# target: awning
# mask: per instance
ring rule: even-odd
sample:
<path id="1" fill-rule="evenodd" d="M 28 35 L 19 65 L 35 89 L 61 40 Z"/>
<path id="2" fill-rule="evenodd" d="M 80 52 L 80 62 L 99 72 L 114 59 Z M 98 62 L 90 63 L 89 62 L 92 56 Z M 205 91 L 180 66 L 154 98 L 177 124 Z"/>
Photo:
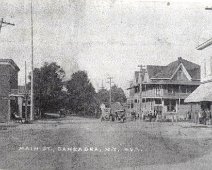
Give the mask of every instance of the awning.
<path id="1" fill-rule="evenodd" d="M 196 102 L 211 101 L 212 103 L 212 82 L 208 82 L 208 83 L 201 84 L 198 88 L 191 93 L 185 100 L 185 102 L 189 103 L 194 102 L 194 103 Z"/>

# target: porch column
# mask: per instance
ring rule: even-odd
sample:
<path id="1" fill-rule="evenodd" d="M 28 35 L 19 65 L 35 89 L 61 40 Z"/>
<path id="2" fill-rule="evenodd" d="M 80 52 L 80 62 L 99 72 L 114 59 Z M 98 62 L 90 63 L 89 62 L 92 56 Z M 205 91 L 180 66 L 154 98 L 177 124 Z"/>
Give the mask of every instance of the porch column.
<path id="1" fill-rule="evenodd" d="M 176 112 L 177 114 L 179 110 L 178 106 L 179 108 L 179 104 L 178 103 L 180 99 L 177 101 L 176 99 Z"/>
<path id="2" fill-rule="evenodd" d="M 7 120 L 10 121 L 11 119 L 11 110 L 10 97 L 8 97 L 8 115 Z"/>
<path id="3" fill-rule="evenodd" d="M 163 116 L 164 112 L 164 99 L 161 98 L 162 104 L 162 111 L 161 115 Z"/>

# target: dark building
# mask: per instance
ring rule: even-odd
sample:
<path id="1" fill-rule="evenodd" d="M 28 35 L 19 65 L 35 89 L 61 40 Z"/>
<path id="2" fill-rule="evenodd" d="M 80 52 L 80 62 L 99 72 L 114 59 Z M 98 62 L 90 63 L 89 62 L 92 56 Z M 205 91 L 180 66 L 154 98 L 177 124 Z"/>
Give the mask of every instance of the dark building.
<path id="1" fill-rule="evenodd" d="M 5 122 L 10 120 L 11 118 L 11 112 L 18 110 L 18 99 L 10 96 L 13 90 L 18 89 L 18 73 L 20 69 L 19 68 L 12 59 L 0 59 L 0 122 Z"/>
<path id="2" fill-rule="evenodd" d="M 165 66 L 147 65 L 145 69 L 139 75 L 136 71 L 134 81 L 130 88 L 129 87 L 130 92 L 130 96 L 128 100 L 128 105 L 130 109 L 139 113 L 140 111 L 144 113 L 150 111 L 156 111 L 164 117 L 168 117 L 173 114 L 183 118 L 185 117 L 187 112 L 193 109 L 198 109 L 200 105 L 192 105 L 184 103 L 185 98 L 195 90 L 200 84 L 200 66 L 196 64 L 186 60 L 179 57 L 178 60 L 171 63 Z M 140 87 L 142 87 L 142 91 L 140 91 Z"/>

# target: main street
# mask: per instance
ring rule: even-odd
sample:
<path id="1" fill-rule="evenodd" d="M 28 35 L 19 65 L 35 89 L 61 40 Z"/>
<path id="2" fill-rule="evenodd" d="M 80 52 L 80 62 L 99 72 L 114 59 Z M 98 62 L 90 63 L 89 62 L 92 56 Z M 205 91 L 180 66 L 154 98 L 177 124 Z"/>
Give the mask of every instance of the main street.
<path id="1" fill-rule="evenodd" d="M 126 123 L 112 122 L 102 122 L 96 119 L 73 117 L 67 117 L 62 119 L 48 120 L 38 121 L 33 124 L 23 124 L 16 127 L 1 128 L 0 133 L 0 169 L 128 169 L 132 168 L 143 169 L 166 169 L 173 167 L 173 169 L 183 168 L 189 169 L 189 164 L 191 169 L 199 168 L 198 166 L 203 156 L 209 158 L 212 147 L 211 128 L 207 128 L 187 123 L 149 122 L 135 121 L 127 121 Z M 205 164 L 206 168 L 212 166 Z"/>

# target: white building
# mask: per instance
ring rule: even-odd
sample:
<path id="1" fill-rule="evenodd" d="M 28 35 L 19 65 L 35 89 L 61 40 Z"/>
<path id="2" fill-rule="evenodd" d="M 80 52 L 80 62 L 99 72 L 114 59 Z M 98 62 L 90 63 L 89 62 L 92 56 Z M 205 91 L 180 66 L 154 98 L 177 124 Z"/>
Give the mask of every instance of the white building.
<path id="1" fill-rule="evenodd" d="M 186 98 L 185 102 L 196 103 L 201 103 L 202 108 L 211 110 L 212 100 L 212 55 L 206 55 L 211 52 L 204 50 L 207 53 L 201 55 L 203 55 L 203 56 L 201 64 L 201 85 L 192 93 Z M 208 47 L 212 44 L 212 39 L 210 39 L 197 47 L 197 50 L 202 50 Z M 211 50 L 211 48 L 206 49 L 209 50 Z"/>

